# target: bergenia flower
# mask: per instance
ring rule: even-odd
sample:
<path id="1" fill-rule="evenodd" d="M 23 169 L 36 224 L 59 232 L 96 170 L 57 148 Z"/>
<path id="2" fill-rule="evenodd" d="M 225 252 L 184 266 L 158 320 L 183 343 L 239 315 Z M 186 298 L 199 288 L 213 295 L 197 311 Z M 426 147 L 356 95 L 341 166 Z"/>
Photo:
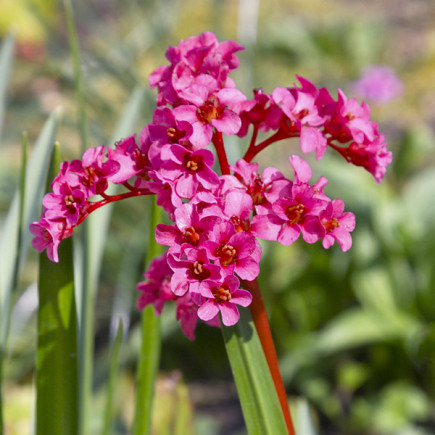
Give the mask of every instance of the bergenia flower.
<path id="1" fill-rule="evenodd" d="M 252 296 L 250 292 L 239 288 L 240 284 L 239 280 L 234 275 L 228 275 L 221 282 L 210 280 L 203 281 L 199 287 L 199 293 L 207 300 L 198 308 L 198 317 L 205 321 L 215 318 L 220 311 L 222 316 L 222 321 L 225 326 L 231 326 L 238 322 L 240 316 L 237 305 L 245 307 L 249 305 L 252 300 Z"/>
<path id="2" fill-rule="evenodd" d="M 272 165 L 259 172 L 259 163 L 253 160 L 263 149 L 282 139 L 299 138 L 302 153 L 315 152 L 318 161 L 332 148 L 349 162 L 368 171 L 379 184 L 393 158 L 377 124 L 370 119 L 370 107 L 339 90 L 335 100 L 326 88 L 318 88 L 307 79 L 297 76 L 299 85 L 276 87 L 270 95 L 257 88 L 249 101 L 228 75 L 239 65 L 235 53 L 243 48 L 235 41 L 219 42 L 214 34 L 207 32 L 191 37 L 168 49 L 166 55 L 169 64 L 158 68 L 150 75 L 150 85 L 158 88 L 157 105 L 151 123 L 144 126 L 138 139 L 131 134 L 110 148 L 103 145 L 86 150 L 82 158 L 63 163 L 49 193 L 44 197 L 41 219 L 30 225 L 34 248 L 41 252 L 45 250 L 52 261 L 59 262 L 58 247 L 90 213 L 104 205 L 121 199 L 156 194 L 156 203 L 166 211 L 171 222 L 157 224 L 155 235 L 156 243 L 169 247 L 165 253 L 152 261 L 143 281 L 138 284 L 138 309 L 153 304 L 156 315 L 160 315 L 166 303 L 176 303 L 176 315 L 186 336 L 193 340 L 198 319 L 212 326 L 232 326 L 240 319 L 239 308 L 250 306 L 253 295 L 247 290 L 260 273 L 261 248 L 258 238 L 290 246 L 301 236 L 309 244 L 321 241 L 326 250 L 336 242 L 343 252 L 351 248 L 351 233 L 355 226 L 355 215 L 345 210 L 342 199 L 330 199 L 327 194 L 327 178 L 321 177 L 312 184 L 309 163 L 295 154 L 288 158 L 295 175 L 288 178 Z M 243 139 L 251 131 L 252 135 L 243 158 L 229 164 L 223 135 L 237 135 Z M 125 191 L 112 195 L 108 193 L 109 183 L 120 185 Z"/>

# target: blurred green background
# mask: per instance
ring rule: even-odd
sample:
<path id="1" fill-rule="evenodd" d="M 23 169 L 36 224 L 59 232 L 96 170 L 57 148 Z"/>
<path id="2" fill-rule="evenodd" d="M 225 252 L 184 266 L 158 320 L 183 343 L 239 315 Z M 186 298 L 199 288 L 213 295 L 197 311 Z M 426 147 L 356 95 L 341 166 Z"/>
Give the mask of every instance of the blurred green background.
<path id="1" fill-rule="evenodd" d="M 328 86 L 333 96 L 338 86 L 352 97 L 352 84 L 368 65 L 390 65 L 404 84 L 403 94 L 385 105 L 372 105 L 372 117 L 385 135 L 395 158 L 380 186 L 363 169 L 352 167 L 330 151 L 319 163 L 307 155 L 316 176 L 328 177 L 327 195 L 342 198 L 357 220 L 352 249 L 343 254 L 336 245 L 326 252 L 319 244 L 309 246 L 300 241 L 290 247 L 264 243 L 260 282 L 267 306 L 290 402 L 296 407 L 304 397 L 309 404 L 320 434 L 435 434 L 435 85 L 435 2 L 428 0 L 261 0 L 162 0 L 158 1 L 82 0 L 73 3 L 79 34 L 91 147 L 106 143 L 131 94 L 144 98 L 137 133 L 151 120 L 156 93 L 148 89 L 147 75 L 166 61 L 164 55 L 167 46 L 204 31 L 213 31 L 220 40 L 235 39 L 247 47 L 239 54 L 240 67 L 232 76 L 249 98 L 254 87 L 270 92 L 277 86 L 292 86 L 298 73 L 320 86 Z M 60 105 L 64 114 L 57 134 L 65 159 L 80 158 L 80 140 L 77 127 L 77 104 L 63 7 L 57 0 L 0 0 L 0 35 L 14 34 L 15 50 L 1 132 L 0 159 L 0 218 L 2 223 L 19 179 L 21 132 L 26 130 L 32 146 L 46 117 Z M 170 308 L 163 314 L 163 346 L 154 425 L 155 434 L 173 433 L 180 419 L 185 423 L 182 434 L 243 434 L 245 428 L 219 330 L 200 325 L 193 343 L 184 338 Z M 96 302 L 94 433 L 98 433 L 107 385 L 110 344 L 116 319 L 122 316 L 128 328 L 122 351 L 117 393 L 115 434 L 128 434 L 134 410 L 134 375 L 139 345 L 139 316 L 135 308 L 135 283 L 141 279 L 149 202 L 138 200 L 115 205 Z M 34 410 L 33 372 L 35 364 L 37 295 L 35 291 L 37 256 L 32 252 L 20 277 L 16 294 L 4 388 L 6 435 L 30 435 Z M 297 141 L 287 140 L 272 146 L 260 155 L 260 167 L 273 164 L 292 177 L 287 155 L 300 152 Z M 243 154 L 246 142 L 232 138 L 226 142 L 231 161 Z"/>

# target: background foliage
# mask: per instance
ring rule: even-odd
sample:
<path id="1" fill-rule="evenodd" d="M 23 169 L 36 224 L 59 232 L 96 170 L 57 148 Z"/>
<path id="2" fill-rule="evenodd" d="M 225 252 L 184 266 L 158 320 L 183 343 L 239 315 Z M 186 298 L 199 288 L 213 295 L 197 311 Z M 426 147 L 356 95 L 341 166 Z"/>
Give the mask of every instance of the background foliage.
<path id="1" fill-rule="evenodd" d="M 241 67 L 233 76 L 240 88 L 249 96 L 253 87 L 262 87 L 269 92 L 276 86 L 292 85 L 295 73 L 307 77 L 318 86 L 339 87 L 352 96 L 352 84 L 368 65 L 391 65 L 404 83 L 404 94 L 387 105 L 372 107 L 372 118 L 381 124 L 394 155 L 394 163 L 379 187 L 366 172 L 348 166 L 339 156 L 329 155 L 319 162 L 310 160 L 316 172 L 331 180 L 326 190 L 331 197 L 341 197 L 358 218 L 351 251 L 344 254 L 336 247 L 328 251 L 299 242 L 289 248 L 264 243 L 261 282 L 289 396 L 296 405 L 306 398 L 322 434 L 426 434 L 435 433 L 435 207 L 433 188 L 435 181 L 434 127 L 435 123 L 435 4 L 429 0 L 367 0 L 363 2 L 344 0 L 276 0 L 262 1 L 204 0 L 118 1 L 74 1 L 80 44 L 91 146 L 107 143 L 131 95 L 141 95 L 143 102 L 136 133 L 151 119 L 155 94 L 148 89 L 147 75 L 164 61 L 164 50 L 181 39 L 210 29 L 221 39 L 236 39 L 248 48 L 240 54 Z M 77 121 L 77 107 L 64 13 L 61 2 L 29 0 L 1 1 L 0 29 L 5 47 L 9 32 L 15 36 L 15 54 L 6 91 L 0 90 L 2 123 L 0 153 L 0 210 L 2 227 L 19 179 L 21 159 L 21 132 L 26 129 L 31 149 L 47 116 L 60 105 L 63 113 L 56 136 L 67 160 L 81 155 Z M 116 205 L 110 226 L 96 302 L 94 396 L 91 428 L 101 431 L 112 349 L 119 318 L 123 319 L 124 333 L 116 385 L 114 434 L 128 433 L 134 412 L 134 374 L 139 346 L 140 320 L 135 308 L 135 285 L 143 271 L 149 202 L 137 200 Z M 243 422 L 220 332 L 208 327 L 198 327 L 196 341 L 191 343 L 182 335 L 170 312 L 162 317 L 163 344 L 157 401 L 153 423 L 156 433 L 188 433 L 186 427 L 199 434 L 243 433 Z M 17 281 L 4 376 L 4 417 L 7 435 L 31 433 L 34 398 L 32 379 L 35 367 L 37 308 L 37 265 L 35 252 L 31 252 Z M 287 155 L 300 149 L 297 143 L 289 140 L 275 145 L 262 154 L 261 166 L 275 165 L 291 176 Z M 236 160 L 245 144 L 227 140 L 228 154 Z"/>

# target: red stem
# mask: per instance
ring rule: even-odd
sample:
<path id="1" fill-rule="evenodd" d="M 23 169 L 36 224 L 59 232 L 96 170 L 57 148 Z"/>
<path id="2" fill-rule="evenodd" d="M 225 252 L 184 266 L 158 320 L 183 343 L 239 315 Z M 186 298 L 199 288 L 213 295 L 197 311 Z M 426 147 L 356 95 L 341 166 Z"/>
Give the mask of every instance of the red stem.
<path id="1" fill-rule="evenodd" d="M 268 146 L 273 143 L 287 138 L 299 136 L 294 134 L 290 133 L 283 132 L 282 130 L 278 130 L 277 132 L 267 139 L 263 141 L 256 145 L 254 145 L 252 139 L 250 145 L 244 157 L 244 161 L 251 162 L 254 157 L 261 151 Z M 255 133 L 255 129 L 254 131 L 253 135 Z"/>
<path id="2" fill-rule="evenodd" d="M 91 213 L 101 207 L 112 202 L 113 202 L 132 197 L 154 194 L 148 190 L 140 189 L 135 190 L 120 194 L 110 196 L 106 195 L 101 195 L 105 198 L 103 200 L 96 202 L 88 202 L 88 207 L 86 211 L 86 214 L 82 215 L 76 225 L 77 226 L 83 222 L 87 217 Z"/>
<path id="3" fill-rule="evenodd" d="M 249 308 L 264 352 L 275 387 L 279 400 L 289 435 L 295 435 L 295 431 L 293 425 L 287 399 L 287 396 L 280 372 L 277 356 L 263 300 L 257 280 L 252 281 L 243 281 L 243 286 L 252 293 L 253 299 Z"/>
<path id="4" fill-rule="evenodd" d="M 287 400 L 287 396 L 281 375 L 275 348 L 261 293 L 257 281 L 243 281 L 243 286 L 253 294 L 253 300 L 250 306 L 251 313 L 269 368 L 279 400 L 289 435 L 295 435 L 294 429 Z M 289 137 L 289 135 L 279 131 L 268 139 L 255 146 L 254 144 L 257 135 L 258 129 L 254 129 L 253 136 L 248 150 L 244 158 L 249 163 L 255 155 L 271 143 Z M 227 156 L 225 151 L 222 134 L 223 133 L 215 131 L 212 140 L 216 150 L 220 165 L 222 174 L 230 174 Z"/>
<path id="5" fill-rule="evenodd" d="M 214 131 L 212 141 L 215 147 L 221 169 L 222 175 L 226 175 L 230 174 L 230 171 L 227 156 L 225 151 L 223 139 L 222 134 L 221 132 Z"/>

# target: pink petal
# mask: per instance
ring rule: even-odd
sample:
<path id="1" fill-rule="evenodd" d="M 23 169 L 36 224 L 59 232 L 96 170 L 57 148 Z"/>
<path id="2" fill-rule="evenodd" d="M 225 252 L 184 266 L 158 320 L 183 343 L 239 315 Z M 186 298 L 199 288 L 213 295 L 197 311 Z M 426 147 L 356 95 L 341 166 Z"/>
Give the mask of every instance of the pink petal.
<path id="1" fill-rule="evenodd" d="M 209 300 L 199 307 L 198 311 L 197 313 L 199 318 L 205 321 L 211 320 L 213 318 L 218 314 L 219 310 L 219 308 L 217 304 L 214 300 L 209 299 Z"/>
<path id="2" fill-rule="evenodd" d="M 221 305 L 220 309 L 222 317 L 222 321 L 225 326 L 231 326 L 238 322 L 240 315 L 237 306 L 233 304 L 229 303 L 221 304 Z"/>

